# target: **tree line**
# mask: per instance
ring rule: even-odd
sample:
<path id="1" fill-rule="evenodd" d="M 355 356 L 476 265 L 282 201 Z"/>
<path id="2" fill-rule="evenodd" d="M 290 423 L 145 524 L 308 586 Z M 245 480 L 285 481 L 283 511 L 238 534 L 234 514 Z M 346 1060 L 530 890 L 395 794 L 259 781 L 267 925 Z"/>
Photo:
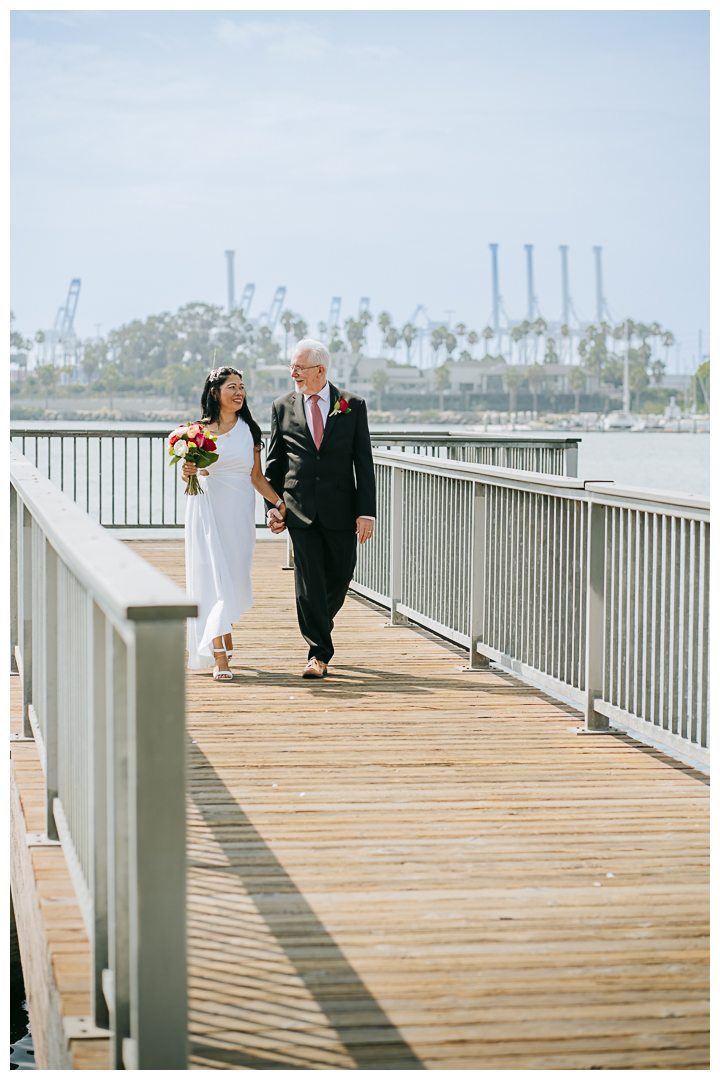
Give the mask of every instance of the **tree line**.
<path id="1" fill-rule="evenodd" d="M 230 364 L 249 372 L 253 388 L 261 391 L 271 385 L 263 367 L 287 360 L 292 346 L 308 334 L 308 322 L 287 308 L 280 317 L 285 339 L 282 346 L 273 340 L 269 327 L 254 325 L 239 308 L 227 313 L 219 306 L 196 302 L 181 306 L 175 314 L 167 312 L 132 321 L 108 333 L 106 337 L 83 342 L 79 367 L 88 388 L 111 395 L 123 391 L 162 393 L 191 400 L 210 368 Z M 674 343 L 673 334 L 655 322 L 648 324 L 628 319 L 613 327 L 605 322 L 587 325 L 577 348 L 581 366 L 570 365 L 566 379 L 578 402 L 590 379 L 620 388 L 627 358 L 630 388 L 638 401 L 651 380 L 660 387 L 668 364 L 653 355 L 652 341 L 659 341 L 666 350 Z M 502 378 L 512 401 L 526 381 L 535 399 L 546 377 L 543 365 L 558 362 L 558 342 L 547 334 L 548 324 L 540 318 L 519 323 L 509 333 L 518 350 L 517 359 L 526 359 L 524 372 L 509 363 Z M 496 333 L 489 325 L 479 334 L 461 322 L 451 328 L 443 324 L 430 331 L 429 342 L 436 358 L 435 386 L 442 392 L 450 383 L 448 362 L 473 360 L 471 350 L 483 338 L 486 350 Z M 318 329 L 330 352 L 361 352 L 372 316 L 364 310 L 357 319 L 346 318 L 342 328 L 319 323 Z M 384 348 L 393 351 L 404 344 L 408 363 L 419 331 L 410 321 L 397 329 L 388 310 L 376 317 Z M 26 380 L 24 389 L 51 395 L 64 374 L 68 380 L 77 379 L 78 367 L 41 364 Z M 20 355 L 28 353 L 34 344 L 11 329 L 11 345 Z M 373 386 L 381 395 L 388 377 L 376 373 Z M 506 364 L 514 358 L 486 353 L 486 357 Z M 560 337 L 571 337 L 570 327 L 560 326 Z M 437 364 L 441 347 L 445 351 L 443 364 Z M 35 343 L 42 344 L 42 332 L 37 332 Z M 76 392 L 85 392 L 79 384 Z"/>

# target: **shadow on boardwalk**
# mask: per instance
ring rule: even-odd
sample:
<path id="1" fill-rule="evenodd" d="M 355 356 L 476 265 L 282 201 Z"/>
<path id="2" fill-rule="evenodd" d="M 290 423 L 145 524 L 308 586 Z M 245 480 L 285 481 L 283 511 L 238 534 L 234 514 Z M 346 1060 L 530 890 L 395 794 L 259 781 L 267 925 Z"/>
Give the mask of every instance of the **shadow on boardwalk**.
<path id="1" fill-rule="evenodd" d="M 257 1051 L 252 1053 L 253 1032 L 242 1049 L 197 1043 L 190 1048 L 194 1055 L 240 1068 L 327 1068 L 333 1058 L 335 1066 L 362 1069 L 423 1069 L 423 1065 L 374 998 L 303 895 L 207 759 L 196 746 L 190 746 L 191 799 L 194 785 L 201 789 L 201 797 L 192 801 L 228 863 L 224 867 L 192 860 L 192 868 L 226 879 L 224 894 L 237 899 L 238 930 L 246 934 L 253 907 L 266 929 L 267 935 L 281 952 L 287 964 L 264 965 L 262 952 L 245 951 L 245 963 L 258 965 L 247 981 L 248 991 L 262 994 L 262 982 L 267 980 L 276 996 L 284 974 L 290 999 L 274 1017 L 304 1031 L 304 1038 L 290 1032 L 284 1041 L 281 1026 L 264 1040 L 262 1013 L 257 1013 Z M 321 1015 L 308 1011 L 308 995 Z"/>

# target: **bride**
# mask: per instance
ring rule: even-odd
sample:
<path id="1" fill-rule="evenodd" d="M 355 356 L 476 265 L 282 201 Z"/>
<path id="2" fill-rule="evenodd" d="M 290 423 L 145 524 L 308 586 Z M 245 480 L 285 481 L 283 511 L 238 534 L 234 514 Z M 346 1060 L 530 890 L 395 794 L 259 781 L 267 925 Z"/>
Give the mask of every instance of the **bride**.
<path id="1" fill-rule="evenodd" d="M 202 423 L 217 444 L 218 460 L 206 469 L 200 470 L 203 493 L 187 498 L 185 527 L 186 591 L 198 604 L 198 618 L 188 620 L 187 643 L 190 669 L 199 669 L 214 664 L 213 679 L 232 680 L 227 660 L 232 657 L 232 627 L 253 604 L 251 574 L 255 537 L 255 490 L 284 513 L 284 504 L 263 475 L 261 467 L 261 429 L 250 413 L 241 372 L 232 367 L 226 366 L 211 371 L 206 380 L 201 397 Z M 185 480 L 198 473 L 197 465 L 185 462 L 181 471 Z"/>

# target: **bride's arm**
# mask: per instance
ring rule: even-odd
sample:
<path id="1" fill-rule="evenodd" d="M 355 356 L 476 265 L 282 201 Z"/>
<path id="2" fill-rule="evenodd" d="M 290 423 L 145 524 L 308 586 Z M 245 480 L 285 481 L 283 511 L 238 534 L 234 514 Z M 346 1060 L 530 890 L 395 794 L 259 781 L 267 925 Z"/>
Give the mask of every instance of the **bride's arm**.
<path id="1" fill-rule="evenodd" d="M 279 497 L 265 477 L 262 472 L 260 447 L 254 447 L 254 460 L 251 475 L 251 481 L 254 487 L 261 495 L 265 499 L 274 506 L 278 502 Z M 283 501 L 279 511 L 282 516 L 285 517 L 285 505 Z"/>

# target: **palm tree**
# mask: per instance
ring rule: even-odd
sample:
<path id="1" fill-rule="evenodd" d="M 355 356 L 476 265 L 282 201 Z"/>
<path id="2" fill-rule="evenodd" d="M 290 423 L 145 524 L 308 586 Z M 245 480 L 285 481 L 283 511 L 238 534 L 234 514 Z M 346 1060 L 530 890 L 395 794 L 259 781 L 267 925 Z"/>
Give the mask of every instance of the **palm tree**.
<path id="1" fill-rule="evenodd" d="M 301 341 L 305 336 L 307 332 L 308 326 L 302 318 L 298 317 L 297 320 L 292 323 L 292 329 L 296 342 Z"/>
<path id="2" fill-rule="evenodd" d="M 384 352 L 385 340 L 385 336 L 389 328 L 392 324 L 392 319 L 390 315 L 387 311 L 382 311 L 378 317 L 377 321 L 381 331 L 383 340 L 382 347 Z"/>
<path id="3" fill-rule="evenodd" d="M 407 363 L 410 364 L 410 355 L 411 347 L 418 334 L 418 331 L 412 323 L 408 322 L 403 326 L 401 335 L 406 345 L 407 353 Z"/>
<path id="4" fill-rule="evenodd" d="M 520 335 L 523 342 L 523 362 L 527 365 L 527 337 L 532 328 L 532 324 L 526 318 L 520 325 Z"/>
<path id="5" fill-rule="evenodd" d="M 537 362 L 537 356 L 540 337 L 547 331 L 547 324 L 542 317 L 538 317 L 532 324 L 532 330 L 535 335 L 534 352 L 534 362 Z"/>
<path id="6" fill-rule="evenodd" d="M 467 335 L 467 329 L 465 323 L 459 322 L 454 329 L 454 333 L 456 337 L 462 345 L 462 339 Z"/>
<path id="7" fill-rule="evenodd" d="M 457 345 L 457 339 L 454 333 L 448 332 L 445 339 L 445 344 L 446 348 L 447 358 L 450 359 L 452 353 Z"/>
<path id="8" fill-rule="evenodd" d="M 657 387 L 662 385 L 662 381 L 667 369 L 666 364 L 659 360 L 653 362 L 651 370 L 654 381 Z"/>
<path id="9" fill-rule="evenodd" d="M 52 364 L 40 365 L 35 370 L 35 376 L 44 391 L 45 403 L 45 408 L 48 409 L 48 398 L 50 394 L 53 394 L 59 378 L 59 370 Z"/>
<path id="10" fill-rule="evenodd" d="M 372 372 L 370 381 L 376 393 L 377 399 L 377 410 L 381 411 L 382 394 L 388 382 L 388 374 L 384 369 L 378 368 Z"/>
<path id="11" fill-rule="evenodd" d="M 436 355 L 436 361 L 439 349 L 445 340 L 448 332 L 446 327 L 440 326 L 432 331 L 430 343 L 432 348 Z"/>
<path id="12" fill-rule="evenodd" d="M 580 393 L 585 390 L 586 382 L 586 375 L 580 366 L 572 366 L 567 378 L 570 389 L 574 391 L 575 397 L 575 414 L 579 413 L 579 403 Z"/>
<path id="13" fill-rule="evenodd" d="M 434 380 L 435 386 L 439 391 L 439 405 L 440 411 L 443 411 L 444 403 L 444 392 L 450 382 L 450 374 L 446 364 L 444 364 L 436 368 L 434 375 Z"/>
<path id="14" fill-rule="evenodd" d="M 479 340 L 478 334 L 472 329 L 467 335 L 467 342 L 471 347 L 471 351 L 473 351 L 475 345 Z"/>
<path id="15" fill-rule="evenodd" d="M 292 312 L 288 309 L 282 314 L 280 321 L 285 330 L 285 342 L 284 355 L 286 364 L 288 360 L 288 336 L 293 325 L 294 317 Z"/>
<path id="16" fill-rule="evenodd" d="M 523 332 L 520 324 L 512 328 L 510 335 L 511 339 L 514 344 L 518 344 L 523 338 Z M 511 347 L 511 355 L 512 353 L 512 345 Z"/>
<path id="17" fill-rule="evenodd" d="M 359 354 L 364 337 L 365 327 L 360 320 L 356 320 L 350 317 L 344 322 L 347 337 L 351 347 L 351 352 Z"/>
<path id="18" fill-rule="evenodd" d="M 533 398 L 533 411 L 537 413 L 537 399 L 538 391 L 545 378 L 545 373 L 543 368 L 540 364 L 534 363 L 527 368 L 527 378 Z"/>
<path id="19" fill-rule="evenodd" d="M 546 351 L 544 357 L 544 363 L 558 363 L 558 355 L 555 348 L 556 342 L 554 338 L 550 337 L 547 340 Z"/>
<path id="20" fill-rule="evenodd" d="M 502 376 L 505 387 L 509 394 L 509 412 L 516 412 L 516 407 L 517 391 L 525 380 L 525 376 L 518 367 L 512 366 L 507 366 Z"/>
<path id="21" fill-rule="evenodd" d="M 640 363 L 636 363 L 631 366 L 629 377 L 629 385 L 636 395 L 636 412 L 640 413 L 640 400 L 642 391 L 649 385 L 649 378 L 644 366 Z"/>
<path id="22" fill-rule="evenodd" d="M 390 325 L 385 335 L 384 342 L 391 350 L 394 357 L 394 352 L 397 345 L 401 338 L 399 331 Z"/>
<path id="23" fill-rule="evenodd" d="M 481 335 L 485 342 L 485 350 L 484 355 L 487 356 L 488 354 L 488 348 L 489 342 L 495 335 L 494 331 L 489 325 L 484 328 Z"/>

